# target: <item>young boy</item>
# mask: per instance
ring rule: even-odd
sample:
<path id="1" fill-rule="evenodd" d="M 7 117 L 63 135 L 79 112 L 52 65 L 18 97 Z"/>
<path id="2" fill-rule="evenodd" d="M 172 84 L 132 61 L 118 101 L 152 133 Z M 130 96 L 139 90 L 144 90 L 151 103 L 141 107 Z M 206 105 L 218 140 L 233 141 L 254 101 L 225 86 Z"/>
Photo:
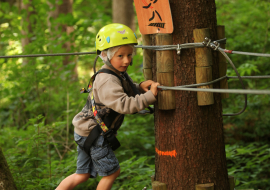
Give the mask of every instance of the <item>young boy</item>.
<path id="1" fill-rule="evenodd" d="M 103 119 L 109 109 L 119 113 L 114 119 L 110 127 L 116 133 L 123 121 L 124 114 L 132 114 L 140 111 L 146 108 L 155 102 L 158 91 L 157 86 L 160 84 L 150 80 L 140 83 L 140 85 L 133 83 L 139 91 L 144 93 L 135 95 L 130 83 L 127 80 L 128 75 L 123 75 L 126 71 L 128 66 L 132 64 L 132 58 L 134 50 L 134 46 L 137 42 L 136 36 L 130 28 L 121 24 L 112 24 L 102 27 L 96 37 L 96 49 L 105 64 L 102 68 L 108 69 L 118 75 L 118 77 L 112 74 L 102 73 L 97 74 L 93 86 L 93 95 L 97 110 L 103 110 L 98 112 Z M 119 163 L 107 141 L 102 135 L 98 135 L 97 139 L 93 143 L 90 149 L 90 155 L 83 151 L 82 148 L 87 137 L 97 124 L 95 118 L 89 108 L 89 103 L 91 98 L 89 94 L 87 104 L 80 113 L 75 116 L 72 122 L 74 126 L 74 139 L 79 146 L 77 148 L 78 153 L 76 173 L 69 176 L 62 181 L 57 188 L 57 190 L 67 190 L 72 189 L 79 184 L 88 180 L 88 178 L 94 178 L 98 175 L 103 176 L 98 185 L 96 190 L 110 190 L 114 181 L 120 174 L 120 168 Z M 151 86 L 150 90 L 147 89 Z"/>

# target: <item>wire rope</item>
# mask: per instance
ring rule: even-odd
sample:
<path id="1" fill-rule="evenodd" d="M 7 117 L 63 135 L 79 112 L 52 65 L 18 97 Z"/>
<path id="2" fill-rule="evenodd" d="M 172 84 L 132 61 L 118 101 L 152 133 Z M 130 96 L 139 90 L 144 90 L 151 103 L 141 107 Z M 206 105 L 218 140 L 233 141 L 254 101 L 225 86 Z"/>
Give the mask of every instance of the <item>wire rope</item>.
<path id="1" fill-rule="evenodd" d="M 241 76 L 242 79 L 265 79 L 270 78 L 270 75 L 267 75 L 263 76 Z M 231 79 L 229 78 L 234 79 L 238 79 L 238 77 L 236 76 L 227 76 L 227 78 L 228 78 Z"/>
<path id="2" fill-rule="evenodd" d="M 245 102 L 244 107 L 240 112 L 233 114 L 222 114 L 225 116 L 229 116 L 238 115 L 244 112 L 247 106 L 247 94 L 270 94 L 268 90 L 246 90 L 242 79 L 246 78 L 247 79 L 251 79 L 260 78 L 258 79 L 266 78 L 270 78 L 270 76 L 240 76 L 236 68 L 231 60 L 226 53 L 246 55 L 259 56 L 266 57 L 270 57 L 270 54 L 260 53 L 255 53 L 236 51 L 223 49 L 219 47 L 219 43 L 226 43 L 226 38 L 217 40 L 212 44 L 210 39 L 206 38 L 206 42 L 198 43 L 189 43 L 173 45 L 152 46 L 138 45 L 134 47 L 139 48 L 154 50 L 158 51 L 171 50 L 177 50 L 177 54 L 181 54 L 181 49 L 195 48 L 207 46 L 219 51 L 228 61 L 231 65 L 235 72 L 237 76 L 224 76 L 212 81 L 205 83 L 186 85 L 171 87 L 161 86 L 157 86 L 160 88 L 166 90 L 176 90 L 197 91 L 201 91 L 219 93 L 235 93 L 240 92 L 237 94 L 244 94 L 245 98 Z M 235 78 L 239 79 L 241 85 L 244 90 L 236 89 L 232 90 L 230 89 L 204 89 L 200 88 L 194 89 L 191 87 L 197 87 L 212 84 L 226 78 L 231 79 L 229 78 L 235 79 Z M 76 53 L 62 53 L 40 54 L 22 55 L 0 56 L 0 58 L 18 58 L 35 57 L 58 56 L 80 55 L 95 54 L 97 52 L 80 52 Z M 95 74 L 97 69 L 95 69 L 97 60 L 99 56 L 96 56 L 93 67 Z"/>
<path id="3" fill-rule="evenodd" d="M 226 93 L 243 94 L 260 94 L 260 95 L 264 94 L 268 95 L 270 94 L 270 90 L 259 90 L 241 89 L 210 89 L 198 88 L 176 87 L 162 86 L 158 86 L 158 88 L 168 90 L 172 90 L 189 91 L 200 91 L 205 92 L 222 93 Z M 240 93 L 237 93 L 238 92 Z"/>
<path id="4" fill-rule="evenodd" d="M 60 53 L 44 54 L 39 54 L 23 55 L 16 55 L 4 56 L 0 56 L 0 58 L 19 58 L 34 57 L 40 57 L 55 56 L 62 56 L 77 55 L 83 55 L 92 54 L 96 54 L 96 52 L 79 52 L 77 53 Z"/>

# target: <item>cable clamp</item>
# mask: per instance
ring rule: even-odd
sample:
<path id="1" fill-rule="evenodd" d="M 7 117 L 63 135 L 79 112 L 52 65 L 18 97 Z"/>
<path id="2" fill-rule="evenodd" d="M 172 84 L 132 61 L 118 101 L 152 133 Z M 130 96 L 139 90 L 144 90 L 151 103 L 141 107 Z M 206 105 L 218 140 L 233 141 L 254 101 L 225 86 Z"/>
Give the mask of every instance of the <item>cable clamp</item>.
<path id="1" fill-rule="evenodd" d="M 181 48 L 179 43 L 177 49 L 177 54 L 180 55 L 181 53 Z"/>
<path id="2" fill-rule="evenodd" d="M 211 39 L 210 38 L 206 46 L 208 46 L 209 47 L 211 43 Z"/>
<path id="3" fill-rule="evenodd" d="M 203 45 L 208 46 L 210 45 L 211 41 L 212 40 L 207 37 L 205 37 L 205 39 L 202 43 Z"/>
<path id="4" fill-rule="evenodd" d="M 212 42 L 215 44 L 215 48 L 212 49 L 217 50 L 219 47 L 220 45 L 221 44 L 216 41 Z"/>

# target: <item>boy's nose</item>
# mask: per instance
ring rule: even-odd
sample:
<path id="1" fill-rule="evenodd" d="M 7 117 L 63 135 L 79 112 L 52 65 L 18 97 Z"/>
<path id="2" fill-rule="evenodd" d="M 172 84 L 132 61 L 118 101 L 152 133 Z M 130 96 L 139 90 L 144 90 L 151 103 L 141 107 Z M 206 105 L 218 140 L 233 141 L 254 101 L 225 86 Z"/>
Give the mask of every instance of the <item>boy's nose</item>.
<path id="1" fill-rule="evenodd" d="M 124 64 L 129 64 L 131 62 L 128 57 L 125 57 L 124 60 Z"/>

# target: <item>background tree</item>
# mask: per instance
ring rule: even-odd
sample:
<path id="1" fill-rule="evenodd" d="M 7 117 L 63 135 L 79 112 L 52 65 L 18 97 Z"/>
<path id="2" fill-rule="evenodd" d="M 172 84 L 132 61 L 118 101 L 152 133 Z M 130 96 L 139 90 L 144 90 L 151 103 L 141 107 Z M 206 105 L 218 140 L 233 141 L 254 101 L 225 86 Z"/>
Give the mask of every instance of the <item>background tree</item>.
<path id="1" fill-rule="evenodd" d="M 66 52 L 70 52 L 70 50 L 75 49 L 71 47 L 74 45 L 74 38 L 72 37 L 67 40 L 66 36 L 72 35 L 72 33 L 74 30 L 72 19 L 70 20 L 71 22 L 67 21 L 72 17 L 73 8 L 72 10 L 73 0 L 62 0 L 64 1 L 60 4 L 56 2 L 52 3 L 48 1 L 49 7 L 50 5 L 50 10 L 51 10 L 48 15 L 48 23 L 49 29 L 52 35 L 53 36 L 51 40 L 61 44 L 63 48 Z M 56 23 L 54 22 L 61 14 L 65 16 L 65 22 L 61 23 Z M 71 60 L 70 61 L 70 56 L 65 56 L 63 61 L 63 65 L 66 65 L 73 61 Z M 77 78 L 77 63 L 74 68 L 74 75 L 73 77 Z"/>
<path id="2" fill-rule="evenodd" d="M 2 149 L 0 146 L 0 189 L 12 190 L 16 190 L 17 189 L 13 178 L 10 171 L 7 163 L 2 151 Z"/>
<path id="3" fill-rule="evenodd" d="M 112 14 L 113 22 L 116 23 L 120 23 L 129 26 L 134 32 L 136 28 L 135 20 L 135 16 L 133 4 L 133 0 L 113 0 L 112 3 L 112 10 L 113 16 Z"/>

